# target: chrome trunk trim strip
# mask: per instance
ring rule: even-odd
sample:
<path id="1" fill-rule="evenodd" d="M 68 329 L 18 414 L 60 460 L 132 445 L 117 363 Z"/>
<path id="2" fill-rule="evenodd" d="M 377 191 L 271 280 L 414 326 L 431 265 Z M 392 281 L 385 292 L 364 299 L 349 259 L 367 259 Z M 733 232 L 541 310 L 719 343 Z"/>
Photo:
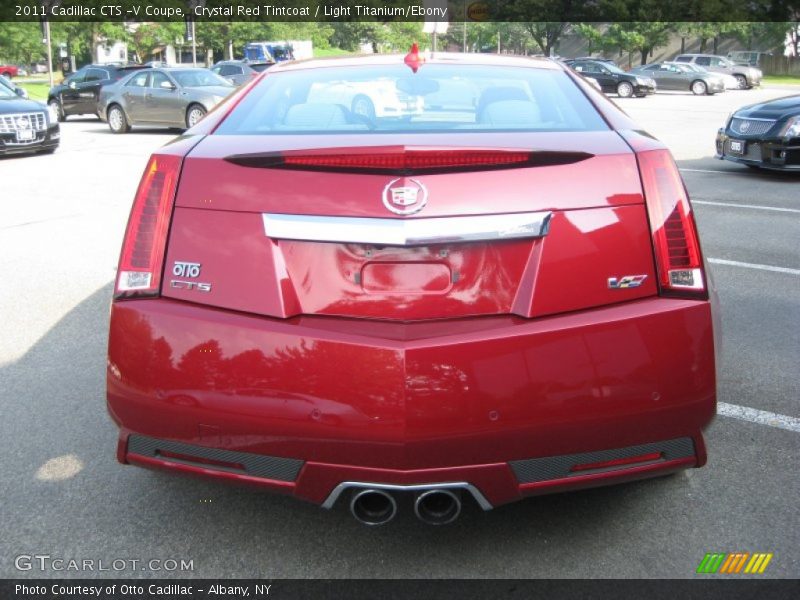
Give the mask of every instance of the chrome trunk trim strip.
<path id="1" fill-rule="evenodd" d="M 550 211 L 489 215 L 401 219 L 395 218 L 364 218 L 263 213 L 265 233 L 269 238 L 304 241 L 372 244 L 388 246 L 414 246 L 436 244 L 535 238 L 547 236 L 552 215 Z"/>

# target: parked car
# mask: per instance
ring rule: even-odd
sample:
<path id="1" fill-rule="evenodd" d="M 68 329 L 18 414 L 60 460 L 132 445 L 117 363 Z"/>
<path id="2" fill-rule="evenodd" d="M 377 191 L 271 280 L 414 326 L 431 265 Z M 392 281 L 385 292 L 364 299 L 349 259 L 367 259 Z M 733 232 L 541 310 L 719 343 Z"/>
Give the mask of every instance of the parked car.
<path id="1" fill-rule="evenodd" d="M 20 86 L 19 86 L 14 83 L 9 79 L 4 76 L 0 76 L 0 85 L 12 91 L 18 96 L 22 98 L 28 98 L 28 94 L 26 90 Z"/>
<path id="2" fill-rule="evenodd" d="M 633 96 L 642 97 L 655 93 L 657 85 L 655 80 L 648 76 L 627 73 L 612 63 L 590 60 L 575 60 L 568 65 L 582 75 L 594 78 L 599 84 L 604 93 L 615 93 L 621 97 L 625 98 Z"/>
<path id="3" fill-rule="evenodd" d="M 61 83 L 54 86 L 48 92 L 48 103 L 59 114 L 59 120 L 64 121 L 69 115 L 98 114 L 98 102 L 102 88 L 119 80 L 133 71 L 144 69 L 145 65 L 127 65 L 94 64 L 83 67 L 67 77 Z"/>
<path id="4" fill-rule="evenodd" d="M 127 133 L 133 125 L 162 126 L 181 128 L 190 128 L 203 118 L 205 114 L 231 93 L 235 88 L 231 83 L 205 68 L 172 67 L 174 68 L 149 69 L 133 73 L 116 84 L 102 88 L 99 103 L 99 113 L 102 120 L 107 122 L 114 133 Z"/>
<path id="5" fill-rule="evenodd" d="M 588 61 L 601 62 L 601 63 L 614 65 L 617 66 L 615 61 L 612 59 L 601 57 L 593 57 L 580 57 L 569 59 L 564 59 L 563 62 L 571 66 L 571 63 L 577 62 Z"/>
<path id="6" fill-rule="evenodd" d="M 327 104 L 334 103 L 339 104 L 349 109 L 353 114 L 363 117 L 369 122 L 374 122 L 375 118 L 392 117 L 408 117 L 420 113 L 423 109 L 423 95 L 412 93 L 408 90 L 399 89 L 390 78 L 365 81 L 343 79 L 339 80 L 314 82 L 308 94 L 309 102 L 317 102 Z"/>
<path id="7" fill-rule="evenodd" d="M 739 84 L 736 78 L 729 74 L 709 71 L 704 68 L 692 63 L 665 61 L 663 64 L 673 65 L 687 72 L 691 72 L 705 74 L 709 74 L 721 78 L 723 82 L 723 86 L 725 90 L 735 89 L 739 89 Z"/>
<path id="8" fill-rule="evenodd" d="M 725 91 L 724 81 L 720 75 L 707 72 L 703 73 L 693 71 L 687 68 L 682 68 L 676 64 L 664 63 L 652 63 L 631 69 L 630 73 L 640 75 L 654 79 L 659 90 L 684 91 L 691 92 L 696 95 L 711 95 Z"/>
<path id="9" fill-rule="evenodd" d="M 588 97 L 578 75 L 553 61 L 497 55 L 436 53 L 424 60 L 414 51 L 405 56 L 380 55 L 279 64 L 234 101 L 227 103 L 150 158 L 135 196 L 118 266 L 109 327 L 107 394 L 109 413 L 120 429 L 116 455 L 122 463 L 249 484 L 302 498 L 327 508 L 346 501 L 357 520 L 377 526 L 394 518 L 401 495 L 410 495 L 418 518 L 437 525 L 457 519 L 463 501 L 488 509 L 529 496 L 663 475 L 707 462 L 702 432 L 716 414 L 714 296 L 706 277 L 691 205 L 671 152 L 607 99 Z M 310 91 L 333 82 L 423 98 L 466 85 L 481 92 L 477 103 L 427 103 L 368 121 L 334 98 L 309 100 Z"/>
<path id="10" fill-rule="evenodd" d="M 727 58 L 731 61 L 737 64 L 744 64 L 759 68 L 761 67 L 763 57 L 768 56 L 773 56 L 773 52 L 749 51 L 732 51 L 727 54 Z"/>
<path id="11" fill-rule="evenodd" d="M 0 87 L 0 156 L 23 153 L 50 153 L 55 151 L 60 141 L 60 132 L 56 116 L 51 113 L 45 104 L 27 99 L 22 98 L 8 86 L 3 83 Z"/>
<path id="12" fill-rule="evenodd" d="M 750 89 L 761 84 L 762 76 L 761 70 L 757 68 L 733 63 L 725 57 L 705 54 L 684 54 L 676 56 L 674 62 L 694 64 L 704 68 L 709 71 L 727 74 L 733 76 L 737 81 L 739 89 Z"/>
<path id="13" fill-rule="evenodd" d="M 10 79 L 19 75 L 19 70 L 17 66 L 11 65 L 0 65 L 0 76 L 4 76 Z"/>
<path id="14" fill-rule="evenodd" d="M 248 82 L 259 74 L 275 64 L 271 62 L 253 62 L 241 60 L 232 60 L 228 61 L 221 61 L 215 64 L 211 69 L 216 74 L 226 79 L 236 86 L 240 86 Z"/>
<path id="15" fill-rule="evenodd" d="M 717 158 L 744 164 L 748 166 L 767 169 L 800 171 L 800 94 L 746 106 L 734 112 L 717 134 L 716 145 Z"/>

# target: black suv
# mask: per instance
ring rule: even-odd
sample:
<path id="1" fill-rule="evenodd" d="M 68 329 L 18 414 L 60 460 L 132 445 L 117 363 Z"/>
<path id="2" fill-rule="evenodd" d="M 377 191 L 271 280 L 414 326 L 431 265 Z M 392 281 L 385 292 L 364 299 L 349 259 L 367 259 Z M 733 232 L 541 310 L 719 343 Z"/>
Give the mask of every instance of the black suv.
<path id="1" fill-rule="evenodd" d="M 63 82 L 52 87 L 48 94 L 48 103 L 58 116 L 60 121 L 64 121 L 69 115 L 97 114 L 97 105 L 100 89 L 105 85 L 114 83 L 133 70 L 147 68 L 143 65 L 92 64 L 83 67 L 67 77 Z"/>
<path id="2" fill-rule="evenodd" d="M 652 78 L 625 72 L 614 64 L 599 60 L 579 60 L 566 61 L 570 67 L 585 77 L 595 79 L 604 93 L 615 93 L 624 98 L 633 96 L 642 97 L 656 92 L 656 83 Z"/>

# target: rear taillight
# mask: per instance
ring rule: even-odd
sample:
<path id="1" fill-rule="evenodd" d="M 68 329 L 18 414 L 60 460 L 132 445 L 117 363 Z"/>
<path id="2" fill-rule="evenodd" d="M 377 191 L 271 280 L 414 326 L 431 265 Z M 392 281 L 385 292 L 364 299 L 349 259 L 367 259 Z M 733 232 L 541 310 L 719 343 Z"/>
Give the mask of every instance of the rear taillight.
<path id="1" fill-rule="evenodd" d="M 651 150 L 637 153 L 649 218 L 655 252 L 661 294 L 694 297 L 707 297 L 703 262 L 696 227 L 688 197 L 676 164 L 667 150 Z"/>
<path id="2" fill-rule="evenodd" d="M 114 298 L 153 296 L 159 293 L 162 269 L 167 235 L 181 163 L 181 157 L 165 155 L 154 155 L 148 163 L 134 200 L 122 247 Z"/>

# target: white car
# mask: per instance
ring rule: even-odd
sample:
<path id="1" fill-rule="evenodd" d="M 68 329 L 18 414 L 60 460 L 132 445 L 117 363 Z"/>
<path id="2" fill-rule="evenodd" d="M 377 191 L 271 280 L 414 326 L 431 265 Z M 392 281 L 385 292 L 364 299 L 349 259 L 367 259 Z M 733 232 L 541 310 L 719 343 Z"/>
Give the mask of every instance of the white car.
<path id="1" fill-rule="evenodd" d="M 308 103 L 333 103 L 345 106 L 354 114 L 364 117 L 369 120 L 388 117 L 398 117 L 421 114 L 424 108 L 424 99 L 422 95 L 410 95 L 399 90 L 394 79 L 387 78 L 373 81 L 361 83 L 357 81 L 337 81 L 314 84 L 309 92 Z"/>

